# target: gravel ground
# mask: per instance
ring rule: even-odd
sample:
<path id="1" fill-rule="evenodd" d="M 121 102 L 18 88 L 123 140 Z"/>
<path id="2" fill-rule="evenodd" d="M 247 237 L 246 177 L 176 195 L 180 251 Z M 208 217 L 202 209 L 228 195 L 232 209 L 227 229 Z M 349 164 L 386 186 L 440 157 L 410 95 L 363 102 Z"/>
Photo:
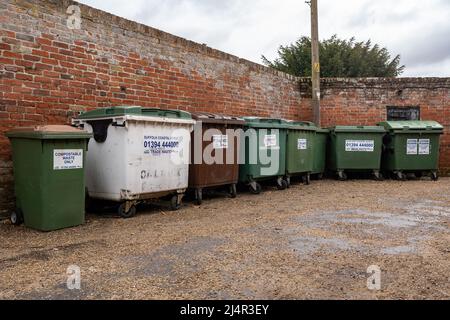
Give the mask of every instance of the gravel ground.
<path id="1" fill-rule="evenodd" d="M 401 182 L 392 181 L 378 182 L 363 180 L 343 182 L 329 181 L 314 181 L 310 186 L 296 185 L 283 192 L 270 187 L 260 197 L 244 193 L 236 199 L 217 197 L 207 199 L 201 208 L 187 202 L 179 212 L 170 212 L 162 206 L 150 206 L 140 211 L 136 218 L 125 220 L 106 215 L 88 215 L 86 224 L 80 227 L 48 233 L 44 233 L 10 225 L 8 221 L 0 221 L 0 299 L 291 299 L 450 299 L 450 178 L 443 178 L 438 183 L 426 180 Z M 66 289 L 66 267 L 76 264 L 81 268 L 81 290 Z M 381 291 L 372 291 L 367 288 L 367 267 L 377 264 L 381 269 Z"/>

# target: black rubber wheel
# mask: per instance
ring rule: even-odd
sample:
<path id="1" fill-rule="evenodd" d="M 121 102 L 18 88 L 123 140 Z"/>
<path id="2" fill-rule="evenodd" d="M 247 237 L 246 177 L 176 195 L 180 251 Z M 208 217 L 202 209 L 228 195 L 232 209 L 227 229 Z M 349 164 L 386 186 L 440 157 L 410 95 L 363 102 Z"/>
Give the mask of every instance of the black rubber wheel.
<path id="1" fill-rule="evenodd" d="M 400 172 L 396 172 L 395 175 L 397 180 L 401 181 L 405 181 L 407 180 L 407 176 L 402 172 L 398 171 Z"/>
<path id="2" fill-rule="evenodd" d="M 287 188 L 290 188 L 292 186 L 291 181 L 291 177 L 286 177 L 286 180 L 285 180 L 287 183 Z"/>
<path id="3" fill-rule="evenodd" d="M 262 188 L 260 184 L 258 183 L 256 183 L 255 186 L 257 188 L 253 188 L 253 187 L 250 183 L 249 188 L 249 189 L 252 194 L 258 195 L 262 192 Z"/>
<path id="4" fill-rule="evenodd" d="M 281 183 L 277 183 L 277 186 L 278 190 L 286 190 L 288 188 L 288 184 L 286 180 L 284 180 L 284 179 L 279 182 Z"/>
<path id="5" fill-rule="evenodd" d="M 181 207 L 181 201 L 178 200 L 178 195 L 173 195 L 170 201 L 170 208 L 172 211 L 176 211 L 180 209 Z"/>
<path id="6" fill-rule="evenodd" d="M 338 180 L 341 181 L 346 181 L 348 178 L 347 174 L 345 172 L 341 171 L 337 173 L 338 177 Z"/>
<path id="7" fill-rule="evenodd" d="M 437 181 L 439 180 L 439 176 L 437 172 L 431 172 L 431 177 L 432 181 Z"/>
<path id="8" fill-rule="evenodd" d="M 306 185 L 310 185 L 311 181 L 311 177 L 309 173 L 303 177 L 303 180 Z"/>
<path id="9" fill-rule="evenodd" d="M 324 176 L 324 174 L 323 173 L 319 173 L 318 175 L 317 173 L 317 180 L 323 180 Z"/>
<path id="10" fill-rule="evenodd" d="M 21 225 L 24 221 L 23 215 L 21 210 L 16 208 L 12 213 L 11 211 L 10 219 L 11 223 L 16 226 L 17 226 Z"/>
<path id="11" fill-rule="evenodd" d="M 200 206 L 201 204 L 202 206 L 203 200 L 203 196 L 202 189 L 195 189 L 195 203 Z"/>
<path id="12" fill-rule="evenodd" d="M 231 186 L 230 184 L 230 197 L 232 198 L 236 198 L 237 196 L 237 189 L 236 184 L 232 184 Z"/>
<path id="13" fill-rule="evenodd" d="M 374 173 L 374 180 L 377 181 L 384 181 L 384 178 L 381 172 L 377 172 L 379 173 Z"/>
<path id="14" fill-rule="evenodd" d="M 131 218 L 135 216 L 137 211 L 136 206 L 134 205 L 131 206 L 128 211 L 125 210 L 126 206 L 126 203 L 123 203 L 119 206 L 118 211 L 119 216 L 125 219 L 127 219 Z"/>

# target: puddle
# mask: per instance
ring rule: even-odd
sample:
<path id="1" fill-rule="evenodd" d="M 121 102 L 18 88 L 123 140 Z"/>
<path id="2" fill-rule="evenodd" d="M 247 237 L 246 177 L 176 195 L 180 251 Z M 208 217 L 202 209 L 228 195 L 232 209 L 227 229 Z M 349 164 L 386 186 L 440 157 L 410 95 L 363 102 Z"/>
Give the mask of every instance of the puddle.
<path id="1" fill-rule="evenodd" d="M 404 245 L 406 246 L 389 247 L 382 250 L 381 251 L 382 253 L 390 255 L 409 254 L 413 254 L 417 253 L 417 247 L 414 245 Z"/>
<path id="2" fill-rule="evenodd" d="M 319 250 L 322 249 L 333 251 L 340 250 L 350 250 L 355 249 L 355 246 L 344 240 L 339 238 L 331 238 L 309 237 L 298 237 L 290 240 L 290 245 L 297 253 L 301 254 L 306 255 Z"/>
<path id="3" fill-rule="evenodd" d="M 342 250 L 358 250 L 392 255 L 407 254 L 417 254 L 419 245 L 423 241 L 432 237 L 433 233 L 439 232 L 448 233 L 448 228 L 444 225 L 450 216 L 450 207 L 446 201 L 421 200 L 410 203 L 402 203 L 396 202 L 392 212 L 381 212 L 359 209 L 320 212 L 299 216 L 293 218 L 298 227 L 289 231 L 288 236 L 290 240 L 289 244 L 300 254 L 308 254 L 324 248 L 331 251 Z M 330 238 L 314 237 L 303 237 L 302 234 L 317 229 L 324 231 L 324 235 L 332 233 Z M 362 244 L 360 236 L 365 234 L 370 235 L 372 239 L 371 245 Z M 388 247 L 385 244 L 394 241 L 397 245 L 399 241 L 403 245 Z M 380 238 L 379 245 L 373 242 L 373 236 Z M 332 236 L 336 234 L 339 238 Z M 347 235 L 348 240 L 344 240 Z M 343 235 L 344 239 L 339 236 Z"/>

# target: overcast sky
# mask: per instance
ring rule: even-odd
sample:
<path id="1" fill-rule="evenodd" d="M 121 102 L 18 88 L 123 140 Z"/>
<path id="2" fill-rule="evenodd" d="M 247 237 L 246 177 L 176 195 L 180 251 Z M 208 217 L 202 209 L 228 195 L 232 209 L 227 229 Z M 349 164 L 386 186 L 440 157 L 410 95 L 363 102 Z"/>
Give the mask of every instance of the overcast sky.
<path id="1" fill-rule="evenodd" d="M 278 46 L 292 43 L 301 36 L 310 34 L 309 6 L 302 0 L 110 0 L 79 0 L 80 2 L 109 12 L 165 31 L 256 62 L 261 63 L 261 54 L 271 59 L 276 58 Z M 319 27 L 321 40 L 336 34 L 343 39 L 355 36 L 357 40 L 365 41 L 369 39 L 388 48 L 392 55 L 401 54 L 406 70 L 402 76 L 450 76 L 450 0 L 319 0 Z"/>

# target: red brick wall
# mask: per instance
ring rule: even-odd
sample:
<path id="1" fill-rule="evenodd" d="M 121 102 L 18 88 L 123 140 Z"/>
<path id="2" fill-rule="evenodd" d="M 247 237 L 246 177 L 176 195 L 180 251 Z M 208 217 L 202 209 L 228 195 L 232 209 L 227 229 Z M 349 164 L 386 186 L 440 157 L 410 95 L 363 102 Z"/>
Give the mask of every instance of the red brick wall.
<path id="1" fill-rule="evenodd" d="M 0 211 L 12 203 L 12 183 L 11 160 L 9 142 L 3 133 L 13 127 L 39 124 L 67 122 L 70 117 L 83 110 L 114 105 L 136 105 L 199 111 L 212 111 L 237 115 L 255 115 L 294 118 L 311 113 L 308 106 L 304 111 L 299 108 L 300 94 L 296 81 L 290 76 L 160 31 L 80 4 L 82 22 L 80 30 L 70 30 L 67 26 L 67 6 L 78 3 L 67 1 L 45 1 L 1 0 L 0 8 Z"/>
<path id="2" fill-rule="evenodd" d="M 76 113 L 89 109 L 114 105 L 136 105 L 199 111 L 206 111 L 239 115 L 255 115 L 307 120 L 311 120 L 312 112 L 309 99 L 308 80 L 302 80 L 216 50 L 110 14 L 71 1 L 15 0 L 1 0 L 0 5 L 0 213 L 11 207 L 13 200 L 11 150 L 4 132 L 13 127 L 67 122 Z M 413 104 L 422 106 L 424 118 L 437 119 L 449 126 L 449 79 L 361 80 L 340 80 L 324 80 L 323 114 L 324 126 L 336 123 L 374 123 L 385 118 L 385 104 Z M 80 5 L 82 19 L 81 30 L 72 30 L 67 27 L 67 8 L 73 4 Z M 449 140 L 447 135 L 443 143 L 442 167 L 448 171 L 450 164 Z M 401 96 L 391 85 L 398 82 L 403 91 Z"/>
<path id="3" fill-rule="evenodd" d="M 434 120 L 440 122 L 445 128 L 444 134 L 441 140 L 441 147 L 440 166 L 441 174 L 450 175 L 450 78 L 367 78 L 365 79 L 322 79 L 321 119 L 322 126 L 345 125 L 373 125 L 387 119 L 387 106 L 396 106 L 400 107 L 415 106 L 420 107 L 422 120 Z M 300 79 L 300 86 L 302 95 L 301 108 L 307 108 L 311 102 L 310 79 Z"/>

